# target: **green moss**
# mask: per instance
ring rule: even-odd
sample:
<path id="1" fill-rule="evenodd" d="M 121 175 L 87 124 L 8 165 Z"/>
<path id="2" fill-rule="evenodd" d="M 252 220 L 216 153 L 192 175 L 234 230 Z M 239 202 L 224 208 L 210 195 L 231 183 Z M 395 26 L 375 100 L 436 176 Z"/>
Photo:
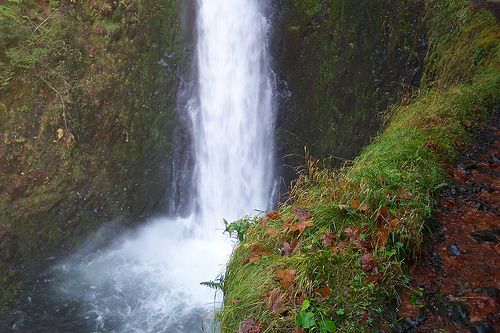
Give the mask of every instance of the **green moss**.
<path id="1" fill-rule="evenodd" d="M 50 2 L 25 0 L 20 3 L 11 1 L 1 5 L 0 28 L 0 173 L 0 221 L 16 236 L 2 240 L 2 246 L 9 247 L 9 258 L 0 257 L 0 262 L 12 265 L 78 242 L 81 237 L 95 231 L 102 223 L 115 219 L 126 225 L 139 222 L 161 206 L 165 199 L 165 189 L 171 180 L 170 155 L 175 118 L 176 94 L 181 74 L 188 66 L 188 58 L 183 49 L 183 34 L 180 28 L 180 4 L 177 0 L 161 1 L 154 0 L 96 1 L 72 1 Z"/>
<path id="2" fill-rule="evenodd" d="M 302 155 L 305 145 L 311 155 L 319 159 L 336 157 L 329 162 L 340 166 L 345 160 L 354 158 L 380 127 L 382 120 L 378 115 L 398 99 L 406 87 L 419 85 L 419 70 L 425 51 L 425 35 L 423 21 L 422 2 L 388 1 L 335 1 L 327 2 L 305 1 L 290 1 L 290 11 L 284 23 L 285 38 L 282 63 L 283 72 L 293 93 L 294 110 L 287 110 L 287 121 L 283 128 L 282 138 L 287 146 L 287 153 Z M 303 164 L 303 159 L 290 160 L 292 165 Z M 317 125 L 309 127 L 310 122 Z"/>

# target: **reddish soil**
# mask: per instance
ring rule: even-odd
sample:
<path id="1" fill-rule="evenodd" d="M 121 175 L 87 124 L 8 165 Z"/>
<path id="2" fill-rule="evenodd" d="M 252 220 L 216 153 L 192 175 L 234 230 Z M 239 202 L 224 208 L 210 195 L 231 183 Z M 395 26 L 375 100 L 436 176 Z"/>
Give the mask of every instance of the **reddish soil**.
<path id="1" fill-rule="evenodd" d="M 450 174 L 449 186 L 444 189 L 441 196 L 442 212 L 437 214 L 436 230 L 425 244 L 422 261 L 411 270 L 412 288 L 402 292 L 398 315 L 400 319 L 393 332 L 500 332 L 500 120 L 500 112 L 497 110 L 488 124 L 480 129 L 474 143 L 469 146 L 453 168 L 449 168 Z"/>

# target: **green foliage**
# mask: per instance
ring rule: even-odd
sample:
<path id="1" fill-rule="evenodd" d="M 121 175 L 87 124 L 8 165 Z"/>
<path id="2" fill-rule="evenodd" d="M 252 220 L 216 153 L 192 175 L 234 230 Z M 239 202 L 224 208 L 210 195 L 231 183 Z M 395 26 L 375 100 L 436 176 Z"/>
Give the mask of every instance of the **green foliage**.
<path id="1" fill-rule="evenodd" d="M 255 221 L 250 221 L 250 217 L 246 217 L 239 220 L 229 224 L 225 219 L 223 221 L 226 227 L 225 232 L 227 232 L 231 234 L 236 231 L 238 240 L 242 242 L 246 233 L 248 229 Z"/>
<path id="2" fill-rule="evenodd" d="M 300 311 L 296 317 L 296 322 L 298 326 L 307 329 L 311 332 L 318 331 L 321 333 L 334 332 L 337 330 L 335 323 L 331 320 L 324 318 L 323 311 L 319 308 L 312 306 L 310 300 L 304 300 L 302 303 L 302 307 Z M 317 321 L 316 318 L 320 318 Z"/>

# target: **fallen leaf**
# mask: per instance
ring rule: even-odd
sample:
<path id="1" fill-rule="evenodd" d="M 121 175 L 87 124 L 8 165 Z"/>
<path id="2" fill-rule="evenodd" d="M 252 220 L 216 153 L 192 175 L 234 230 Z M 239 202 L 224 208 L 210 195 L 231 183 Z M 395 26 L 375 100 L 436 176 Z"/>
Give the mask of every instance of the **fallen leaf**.
<path id="1" fill-rule="evenodd" d="M 282 216 L 277 212 L 275 211 L 270 211 L 272 212 L 268 212 L 266 215 L 269 220 L 277 220 L 281 219 Z"/>
<path id="2" fill-rule="evenodd" d="M 351 239 L 358 238 L 360 233 L 360 232 L 359 228 L 353 227 L 349 227 L 345 229 L 344 230 L 344 231 Z"/>
<path id="3" fill-rule="evenodd" d="M 285 301 L 285 296 L 281 291 L 277 290 L 274 290 L 267 293 L 267 297 L 265 300 L 266 304 L 267 304 L 271 314 L 279 314 L 285 311 L 286 309 L 284 301 Z"/>
<path id="4" fill-rule="evenodd" d="M 281 229 L 273 228 L 272 227 L 267 229 L 267 233 L 273 238 L 277 237 L 282 231 Z"/>
<path id="5" fill-rule="evenodd" d="M 275 271 L 277 275 L 280 279 L 279 283 L 283 288 L 287 289 L 291 289 L 295 280 L 295 275 L 296 271 L 291 269 L 287 269 L 283 270 L 279 269 Z"/>
<path id="6" fill-rule="evenodd" d="M 296 214 L 299 219 L 299 221 L 303 221 L 310 218 L 310 212 L 304 209 L 299 208 L 295 206 L 294 205 L 291 209 L 292 211 L 296 213 Z"/>
<path id="7" fill-rule="evenodd" d="M 373 243 L 371 241 L 364 238 L 358 238 L 357 241 L 358 245 L 363 248 L 369 249 L 373 249 L 374 247 Z"/>
<path id="8" fill-rule="evenodd" d="M 385 245 L 388 241 L 389 237 L 388 238 L 388 233 L 387 229 L 383 228 L 379 228 L 375 229 L 377 230 L 376 236 L 375 236 L 377 244 L 377 247 L 381 247 Z"/>
<path id="9" fill-rule="evenodd" d="M 289 243 L 284 241 L 284 245 L 282 249 L 282 254 L 285 256 L 290 256 L 295 254 L 300 248 L 300 244 L 296 238 Z"/>
<path id="10" fill-rule="evenodd" d="M 315 289 L 315 293 L 316 292 L 322 296 L 325 297 L 331 297 L 331 289 L 326 285 L 324 285 L 323 288 L 319 288 Z"/>
<path id="11" fill-rule="evenodd" d="M 360 206 L 360 202 L 357 200 L 351 200 L 350 203 L 351 201 L 351 206 L 352 210 L 355 210 Z"/>
<path id="12" fill-rule="evenodd" d="M 310 222 L 310 220 L 309 220 L 298 223 L 290 225 L 290 231 L 294 232 L 298 230 L 301 235 L 304 231 L 306 227 L 310 227 L 314 226 L 314 223 Z"/>
<path id="13" fill-rule="evenodd" d="M 238 333 L 262 333 L 263 331 L 263 326 L 262 322 L 258 320 L 256 321 L 252 319 L 247 319 L 242 322 L 242 326 L 240 328 L 237 332 Z"/>
<path id="14" fill-rule="evenodd" d="M 323 239 L 323 244 L 328 247 L 332 246 L 334 239 L 335 241 L 336 236 L 335 234 L 331 232 L 326 232 L 321 238 L 322 241 Z"/>
<path id="15" fill-rule="evenodd" d="M 361 267 L 364 272 L 368 272 L 372 270 L 372 269 L 376 264 L 374 259 L 369 255 L 361 255 L 360 258 Z"/>
<path id="16" fill-rule="evenodd" d="M 385 224 L 383 223 L 385 222 L 388 215 L 388 210 L 387 206 L 382 206 L 379 210 L 377 217 L 377 223 L 379 227 Z"/>

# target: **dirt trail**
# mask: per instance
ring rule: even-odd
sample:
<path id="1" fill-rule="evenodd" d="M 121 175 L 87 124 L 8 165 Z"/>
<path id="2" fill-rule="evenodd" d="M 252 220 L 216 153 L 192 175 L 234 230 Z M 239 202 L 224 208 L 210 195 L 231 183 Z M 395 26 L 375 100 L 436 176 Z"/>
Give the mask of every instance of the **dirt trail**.
<path id="1" fill-rule="evenodd" d="M 500 332 L 500 110 L 496 110 L 487 124 L 480 129 L 476 138 L 463 154 L 453 168 L 449 168 L 451 181 L 449 186 L 444 189 L 441 197 L 442 213 L 437 214 L 437 228 L 425 246 L 423 260 L 419 265 L 413 268 L 411 274 L 413 290 L 405 290 L 402 294 L 402 303 L 399 308 L 398 314 L 401 319 L 394 332 Z"/>

